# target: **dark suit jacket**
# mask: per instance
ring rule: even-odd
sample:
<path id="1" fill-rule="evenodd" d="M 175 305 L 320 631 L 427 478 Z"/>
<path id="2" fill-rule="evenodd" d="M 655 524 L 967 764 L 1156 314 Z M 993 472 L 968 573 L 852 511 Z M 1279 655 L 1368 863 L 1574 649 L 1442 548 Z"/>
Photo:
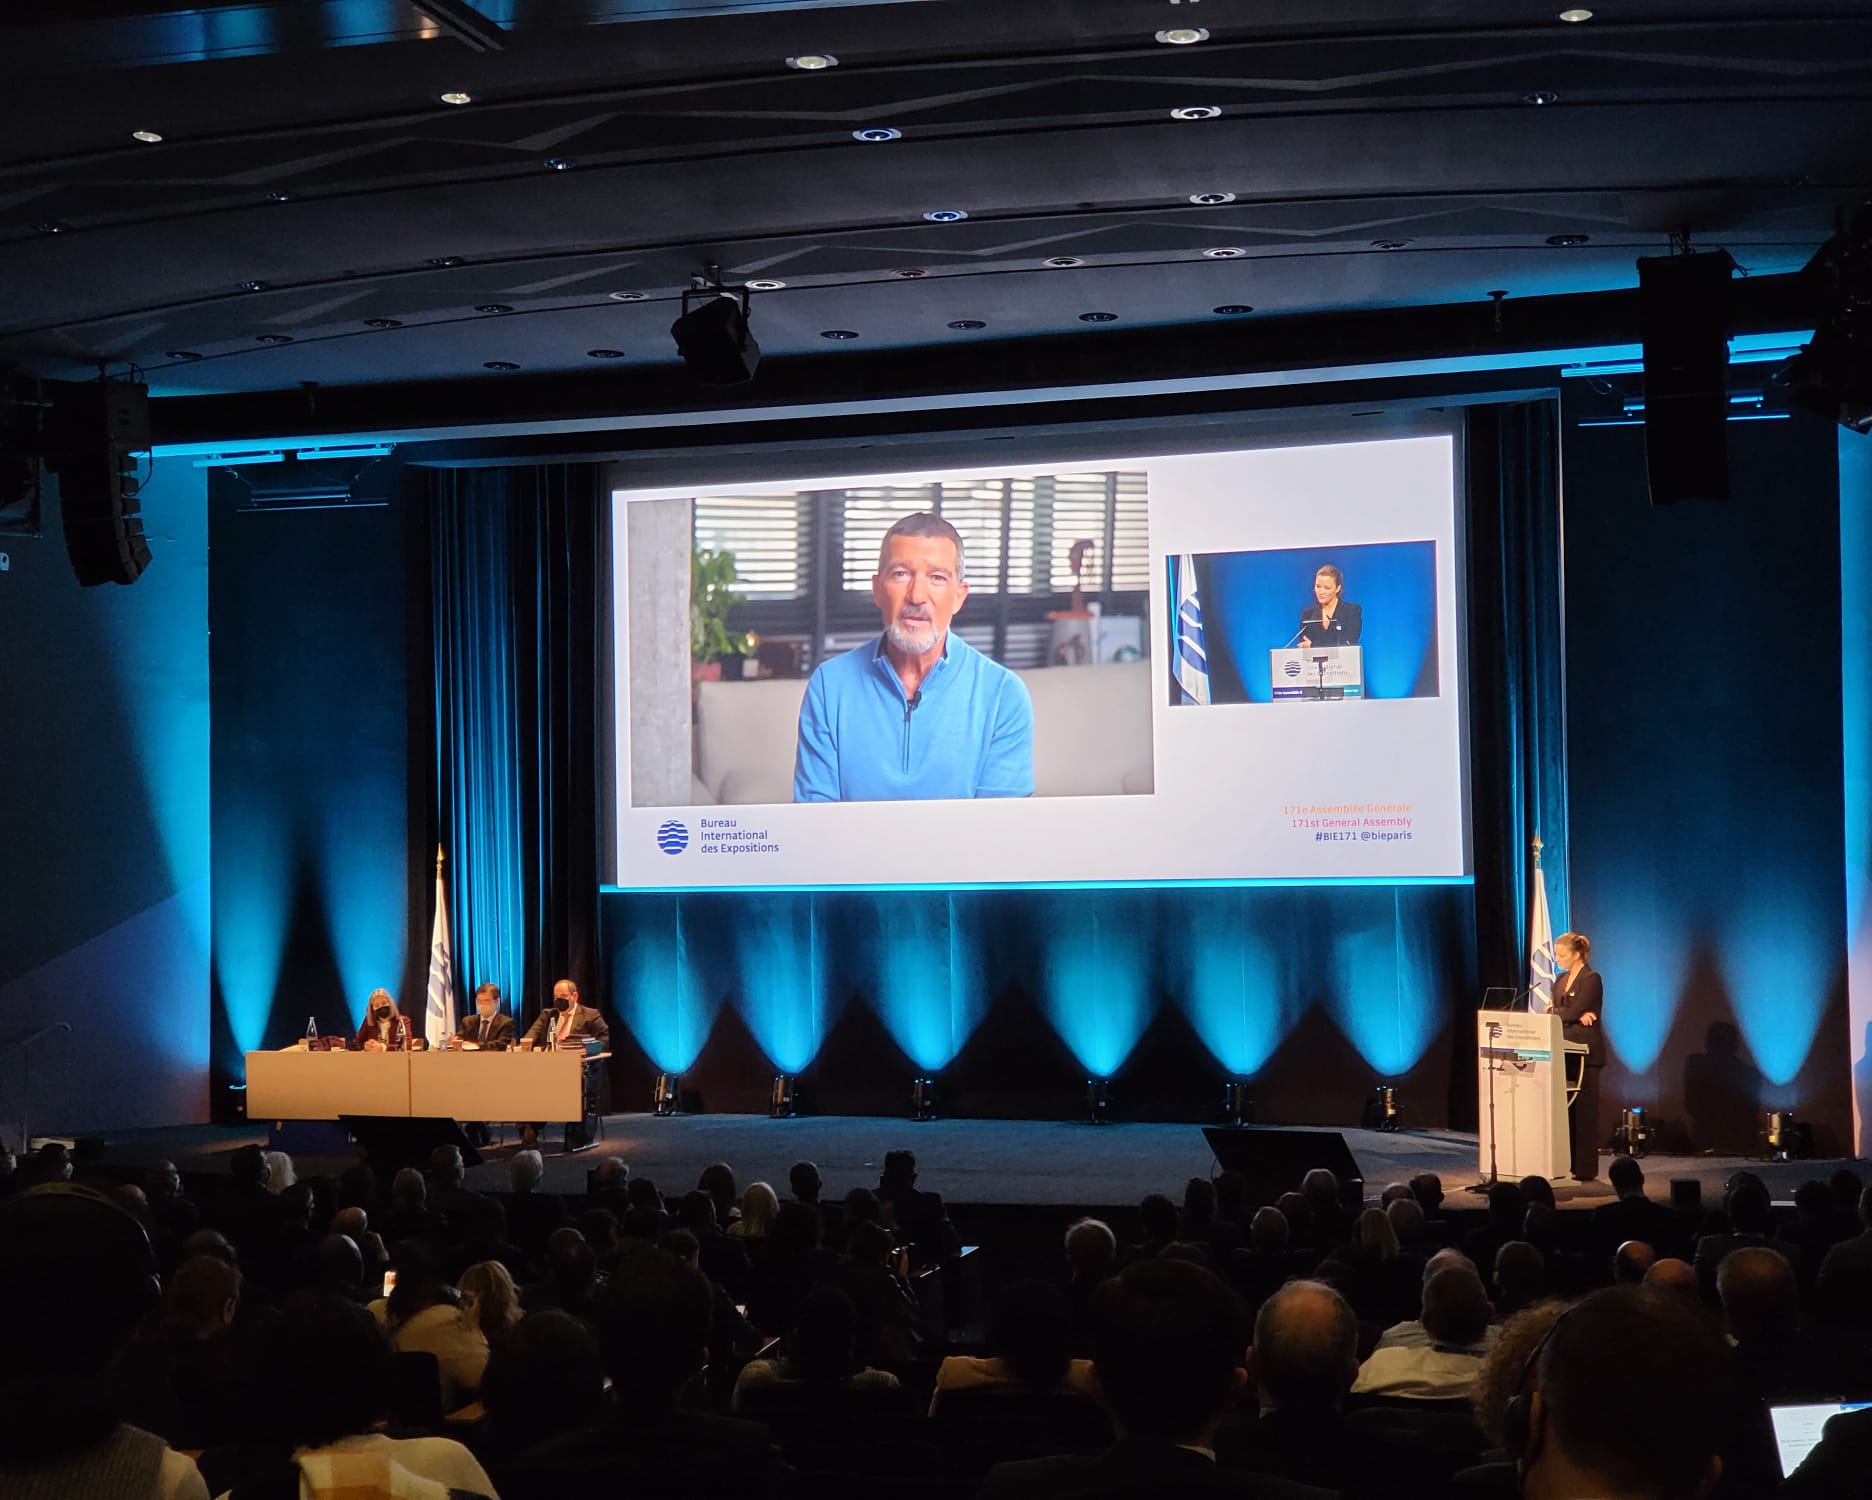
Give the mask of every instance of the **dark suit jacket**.
<path id="1" fill-rule="evenodd" d="M 503 1012 L 498 1012 L 485 1024 L 477 1011 L 462 1021 L 458 1034 L 463 1041 L 474 1043 L 483 1048 L 494 1050 L 504 1050 L 513 1044 L 514 1038 L 514 1024 L 512 1018 Z"/>
<path id="2" fill-rule="evenodd" d="M 1350 646 L 1359 644 L 1362 627 L 1362 611 L 1360 606 L 1342 598 L 1336 606 L 1331 620 L 1321 627 L 1321 608 L 1317 603 L 1307 607 L 1302 613 L 1300 625 L 1306 637 L 1315 646 Z"/>
<path id="3" fill-rule="evenodd" d="M 1598 973 L 1587 965 L 1575 976 L 1562 975 L 1555 980 L 1553 995 L 1553 1009 L 1564 1020 L 1566 1040 L 1586 1043 L 1590 1049 L 1586 1057 L 1587 1066 L 1602 1067 L 1606 1062 L 1603 1020 L 1603 983 Z M 1594 1016 L 1594 1025 L 1584 1025 L 1581 1018 L 1588 1014 Z"/>
<path id="4" fill-rule="evenodd" d="M 1228 1472 L 1199 1453 L 1167 1443 L 1143 1440 L 1123 1440 L 1101 1454 L 1084 1454 L 998 1464 L 989 1470 L 978 1500 L 1128 1500 L 1159 1496 L 1203 1495 L 1248 1497 L 1252 1500 L 1327 1500 L 1334 1492 L 1264 1475 Z"/>
<path id="5" fill-rule="evenodd" d="M 609 1025 L 598 1010 L 579 1002 L 566 1012 L 558 1033 L 562 1040 L 569 1037 L 590 1037 L 607 1046 L 609 1041 Z M 522 1039 L 536 1045 L 544 1045 L 549 1020 L 558 1013 L 549 1007 L 542 1010 Z"/>
<path id="6" fill-rule="evenodd" d="M 1682 1218 L 1670 1208 L 1641 1196 L 1634 1196 L 1598 1206 L 1591 1212 L 1591 1228 L 1600 1248 L 1608 1254 L 1616 1251 L 1618 1245 L 1628 1240 L 1637 1240 L 1651 1245 L 1660 1257 L 1689 1258 L 1692 1248 L 1688 1228 Z"/>

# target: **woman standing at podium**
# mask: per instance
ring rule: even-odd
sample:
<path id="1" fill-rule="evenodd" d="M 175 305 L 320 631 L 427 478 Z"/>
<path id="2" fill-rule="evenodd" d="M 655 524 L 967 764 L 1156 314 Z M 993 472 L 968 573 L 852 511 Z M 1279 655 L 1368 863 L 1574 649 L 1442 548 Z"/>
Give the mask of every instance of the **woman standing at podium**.
<path id="1" fill-rule="evenodd" d="M 1315 604 L 1304 609 L 1301 617 L 1299 645 L 1304 648 L 1319 646 L 1336 647 L 1358 645 L 1362 626 L 1362 611 L 1359 605 L 1343 599 L 1343 574 L 1337 566 L 1326 564 L 1317 569 L 1314 582 Z"/>
<path id="2" fill-rule="evenodd" d="M 1563 1019 L 1565 1040 L 1585 1044 L 1589 1050 L 1582 1060 L 1581 1085 L 1570 1112 L 1572 1175 L 1579 1181 L 1595 1180 L 1598 1173 L 1599 1117 L 1599 1074 L 1605 1063 L 1605 1045 L 1602 1025 L 1603 991 L 1601 976 L 1589 966 L 1590 939 L 1582 933 L 1566 932 L 1553 941 L 1558 971 L 1552 989 L 1553 1010 Z"/>

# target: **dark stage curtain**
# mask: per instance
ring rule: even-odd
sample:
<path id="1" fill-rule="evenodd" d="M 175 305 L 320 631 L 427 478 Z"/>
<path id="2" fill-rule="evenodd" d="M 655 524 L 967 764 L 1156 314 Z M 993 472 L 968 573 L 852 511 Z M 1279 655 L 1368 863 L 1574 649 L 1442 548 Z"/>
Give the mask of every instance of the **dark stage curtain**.
<path id="1" fill-rule="evenodd" d="M 445 847 L 456 975 L 464 998 L 481 982 L 497 982 L 517 1018 L 530 1019 L 556 979 L 570 976 L 586 991 L 596 991 L 600 815 L 599 659 L 604 482 L 601 466 L 556 465 L 523 468 L 438 471 L 431 482 L 437 825 Z"/>
<path id="2" fill-rule="evenodd" d="M 1567 921 L 1567 806 L 1560 554 L 1558 403 L 1542 400 L 1470 408 L 1467 424 L 1471 766 L 1478 978 L 1482 985 L 1525 985 L 1532 842 L 1538 831 L 1555 934 Z M 1456 1096 L 1469 1088 L 1468 1063 L 1453 1074 Z M 1460 1041 L 1465 1060 L 1471 1039 L 1466 1030 Z"/>

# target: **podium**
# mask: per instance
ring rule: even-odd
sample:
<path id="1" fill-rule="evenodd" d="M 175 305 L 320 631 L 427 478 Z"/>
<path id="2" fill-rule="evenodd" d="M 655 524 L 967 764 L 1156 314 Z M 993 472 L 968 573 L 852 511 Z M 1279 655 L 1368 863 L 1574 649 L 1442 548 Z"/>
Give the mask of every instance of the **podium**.
<path id="1" fill-rule="evenodd" d="M 1552 1180 L 1571 1176 L 1568 1106 L 1579 1085 L 1568 1080 L 1568 1058 L 1576 1058 L 1575 1077 L 1588 1049 L 1584 1044 L 1565 1041 L 1563 1020 L 1557 1013 L 1486 1011 L 1477 1014 L 1479 1168 L 1485 1179 L 1491 1167 L 1490 1120 L 1493 1087 L 1494 1161 L 1498 1176 L 1508 1181 L 1535 1174 Z"/>
<path id="2" fill-rule="evenodd" d="M 1362 648 L 1358 646 L 1283 648 L 1269 651 L 1271 696 L 1276 700 L 1339 700 L 1363 697 L 1362 666 Z"/>

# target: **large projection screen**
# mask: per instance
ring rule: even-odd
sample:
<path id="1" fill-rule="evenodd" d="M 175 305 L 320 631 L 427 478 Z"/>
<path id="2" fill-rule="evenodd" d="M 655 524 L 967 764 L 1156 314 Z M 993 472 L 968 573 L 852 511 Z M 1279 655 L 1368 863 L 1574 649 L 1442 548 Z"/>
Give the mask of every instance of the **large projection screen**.
<path id="1" fill-rule="evenodd" d="M 1456 439 L 1440 430 L 1427 435 L 1097 461 L 784 477 L 747 484 L 616 491 L 612 559 L 616 885 L 631 889 L 744 889 L 1067 884 L 1454 882 L 1470 877 Z M 820 549 L 800 588 L 836 593 L 846 628 L 802 638 L 792 665 L 722 681 L 691 656 L 690 551 L 709 540 L 696 520 L 737 500 L 849 538 L 841 557 Z M 1093 555 L 1111 540 L 1062 499 L 1098 487 L 1130 497 L 1133 536 L 1147 537 L 1148 568 L 1134 545 L 1128 604 L 1088 620 L 1060 584 L 1077 540 Z M 1027 626 L 1022 656 L 992 624 L 1015 564 L 1057 591 L 1045 623 Z M 863 577 L 888 522 L 935 506 L 963 538 L 962 578 L 948 577 L 956 548 L 940 534 L 899 539 L 888 576 Z"/>

